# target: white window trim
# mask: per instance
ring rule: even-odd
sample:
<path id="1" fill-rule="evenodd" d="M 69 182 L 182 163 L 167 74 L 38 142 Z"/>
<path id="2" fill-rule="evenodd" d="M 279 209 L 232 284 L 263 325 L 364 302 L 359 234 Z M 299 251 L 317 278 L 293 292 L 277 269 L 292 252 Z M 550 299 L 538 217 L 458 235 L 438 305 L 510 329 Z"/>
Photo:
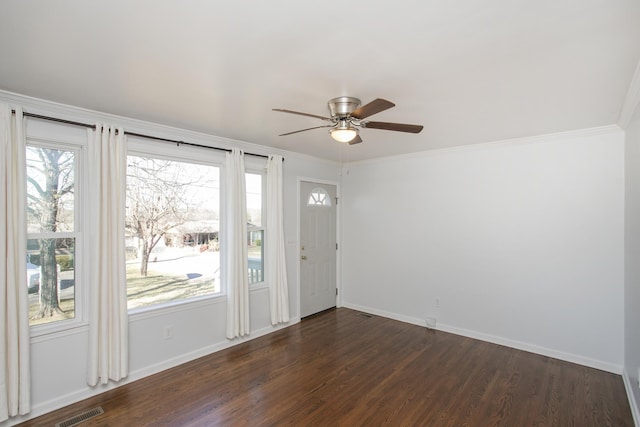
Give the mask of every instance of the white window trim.
<path id="1" fill-rule="evenodd" d="M 127 140 L 128 145 L 127 156 L 148 157 L 171 161 L 192 163 L 206 166 L 217 167 L 219 171 L 220 228 L 219 237 L 220 245 L 223 245 L 224 234 L 222 230 L 225 219 L 223 206 L 225 202 L 224 187 L 224 176 L 225 172 L 224 165 L 224 153 L 216 150 L 204 148 L 196 148 L 185 146 L 177 146 L 156 141 L 132 137 Z M 202 304 L 208 304 L 211 300 L 215 303 L 226 298 L 226 283 L 223 270 L 221 268 L 220 283 L 220 288 L 218 292 L 184 299 L 129 309 L 128 314 L 130 319 L 140 319 L 177 311 Z M 220 253 L 220 266 L 224 265 L 223 251 Z"/>

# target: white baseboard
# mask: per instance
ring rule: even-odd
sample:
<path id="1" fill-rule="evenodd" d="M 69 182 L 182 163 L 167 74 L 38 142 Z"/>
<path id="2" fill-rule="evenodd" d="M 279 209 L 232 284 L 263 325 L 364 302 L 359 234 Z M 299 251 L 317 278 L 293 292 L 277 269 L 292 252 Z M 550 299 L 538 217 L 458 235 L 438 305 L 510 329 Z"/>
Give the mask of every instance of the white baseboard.
<path id="1" fill-rule="evenodd" d="M 472 338 L 493 343 L 553 358 L 585 366 L 620 375 L 622 372 L 622 366 L 615 364 L 590 358 L 583 356 L 551 349 L 544 347 L 491 335 L 446 325 L 440 325 L 437 329 L 447 332 Z"/>
<path id="2" fill-rule="evenodd" d="M 635 398 L 633 388 L 634 387 L 633 382 L 626 371 L 624 369 L 622 376 L 629 403 L 634 421 L 635 427 L 640 427 L 640 412 Z"/>
<path id="3" fill-rule="evenodd" d="M 480 332 L 448 325 L 437 323 L 434 329 L 466 337 L 488 342 L 553 358 L 613 373 L 618 375 L 622 374 L 622 366 L 607 362 L 601 361 L 578 355 L 563 352 L 552 349 L 488 334 Z M 425 319 L 417 318 L 359 305 L 343 302 L 344 307 L 416 325 L 426 327 Z"/>
<path id="4" fill-rule="evenodd" d="M 9 427 L 37 417 L 69 405 L 130 383 L 199 358 L 269 334 L 293 325 L 300 322 L 300 318 L 293 318 L 288 323 L 275 326 L 268 326 L 259 330 L 251 332 L 250 336 L 229 340 L 225 340 L 175 357 L 131 372 L 128 377 L 117 383 L 111 382 L 105 385 L 100 384 L 92 388 L 88 386 L 80 390 L 60 396 L 32 407 L 30 413 L 26 415 L 12 418 L 4 422 L 0 423 L 0 427 Z"/>
<path id="5" fill-rule="evenodd" d="M 363 312 L 404 322 L 420 326 L 426 326 L 425 319 L 422 319 L 398 314 L 385 311 L 373 308 L 350 303 L 346 302 L 343 302 L 343 307 Z"/>

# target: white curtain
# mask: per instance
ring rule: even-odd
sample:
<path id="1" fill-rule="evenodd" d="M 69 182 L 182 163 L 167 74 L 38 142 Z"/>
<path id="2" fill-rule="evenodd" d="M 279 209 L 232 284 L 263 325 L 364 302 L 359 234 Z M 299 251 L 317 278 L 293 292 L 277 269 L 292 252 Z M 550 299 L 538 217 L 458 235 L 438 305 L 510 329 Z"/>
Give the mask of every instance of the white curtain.
<path id="1" fill-rule="evenodd" d="M 128 375 L 128 316 L 127 309 L 124 232 L 125 223 L 126 171 L 127 154 L 124 130 L 98 124 L 95 130 L 88 130 L 91 174 L 90 189 L 91 205 L 97 214 L 92 220 L 90 231 L 91 250 L 89 292 L 89 354 L 87 379 L 88 385 L 106 384 L 109 380 L 118 381 Z"/>
<path id="2" fill-rule="evenodd" d="M 12 116 L 11 107 L 4 103 L 0 104 L 0 251 L 0 423 L 12 416 L 27 414 L 30 410 L 30 342 L 28 318 L 28 299 L 26 281 L 26 221 L 25 216 L 26 194 L 26 151 L 25 130 L 22 110 L 15 107 L 15 116 Z"/>
<path id="3" fill-rule="evenodd" d="M 231 152 L 226 154 L 226 212 L 225 219 L 227 223 L 226 232 L 226 239 L 222 242 L 226 254 L 225 267 L 228 287 L 227 292 L 227 338 L 231 339 L 250 334 L 249 311 L 248 266 L 247 229 L 246 186 L 245 176 L 244 157 L 243 152 L 234 148 Z"/>
<path id="4" fill-rule="evenodd" d="M 267 222 L 265 250 L 266 265 L 265 265 L 267 281 L 270 287 L 270 301 L 271 323 L 274 325 L 290 321 L 287 275 L 285 253 L 283 206 L 283 160 L 281 156 L 270 155 L 268 160 L 267 167 L 266 210 Z"/>

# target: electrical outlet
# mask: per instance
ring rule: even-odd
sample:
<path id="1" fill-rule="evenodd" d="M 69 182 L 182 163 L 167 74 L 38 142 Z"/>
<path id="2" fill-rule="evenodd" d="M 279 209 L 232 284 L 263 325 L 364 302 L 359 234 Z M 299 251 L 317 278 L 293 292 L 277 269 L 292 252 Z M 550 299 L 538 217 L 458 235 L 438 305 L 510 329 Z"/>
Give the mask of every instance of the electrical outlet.
<path id="1" fill-rule="evenodd" d="M 440 298 L 436 298 L 435 300 L 435 304 L 436 308 L 440 308 Z"/>
<path id="2" fill-rule="evenodd" d="M 165 326 L 164 331 L 164 339 L 167 340 L 172 339 L 174 334 L 174 330 L 172 325 L 167 325 L 169 326 Z"/>

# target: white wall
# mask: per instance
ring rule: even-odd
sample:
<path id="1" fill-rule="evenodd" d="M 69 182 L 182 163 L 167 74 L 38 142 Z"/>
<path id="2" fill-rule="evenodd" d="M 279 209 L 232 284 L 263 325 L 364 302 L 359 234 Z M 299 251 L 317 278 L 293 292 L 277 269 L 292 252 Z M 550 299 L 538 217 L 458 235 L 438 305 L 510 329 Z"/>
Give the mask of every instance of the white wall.
<path id="1" fill-rule="evenodd" d="M 638 108 L 634 117 L 626 130 L 625 159 L 626 184 L 625 241 L 625 252 L 626 258 L 625 269 L 625 381 L 636 423 L 640 425 L 640 389 L 638 385 L 640 364 L 640 220 L 640 108 Z"/>
<path id="2" fill-rule="evenodd" d="M 242 339 L 230 341 L 225 338 L 226 301 L 223 297 L 135 315 L 130 318 L 130 374 L 125 383 L 151 374 L 243 341 Z M 285 158 L 284 169 L 285 237 L 287 244 L 288 275 L 292 323 L 299 321 L 298 303 L 299 287 L 297 269 L 298 226 L 297 221 L 298 197 L 298 177 L 303 176 L 323 180 L 338 181 L 340 168 L 337 164 L 297 154 L 168 127 L 36 100 L 0 91 L 0 99 L 14 106 L 23 106 L 25 111 L 89 123 L 100 121 L 123 126 L 125 130 L 195 143 L 223 147 L 238 146 L 246 151 L 261 154 L 282 154 Z M 86 384 L 86 372 L 88 329 L 85 323 L 76 328 L 62 332 L 32 337 L 32 411 L 28 417 L 14 418 L 0 425 L 4 427 L 44 413 L 101 392 L 114 386 L 90 388 Z M 278 329 L 271 326 L 269 315 L 269 291 L 267 286 L 261 286 L 250 291 L 251 317 L 251 339 Z M 86 140 L 86 130 L 44 121 L 28 119 L 27 136 L 70 141 Z M 163 331 L 167 325 L 173 326 L 175 336 L 170 340 L 164 340 Z"/>
<path id="3" fill-rule="evenodd" d="M 343 172 L 342 237 L 343 263 L 342 302 L 346 306 L 423 325 L 427 317 L 437 318 L 437 328 L 532 351 L 620 373 L 623 365 L 624 185 L 624 134 L 616 126 L 571 133 L 443 150 L 348 165 Z"/>

